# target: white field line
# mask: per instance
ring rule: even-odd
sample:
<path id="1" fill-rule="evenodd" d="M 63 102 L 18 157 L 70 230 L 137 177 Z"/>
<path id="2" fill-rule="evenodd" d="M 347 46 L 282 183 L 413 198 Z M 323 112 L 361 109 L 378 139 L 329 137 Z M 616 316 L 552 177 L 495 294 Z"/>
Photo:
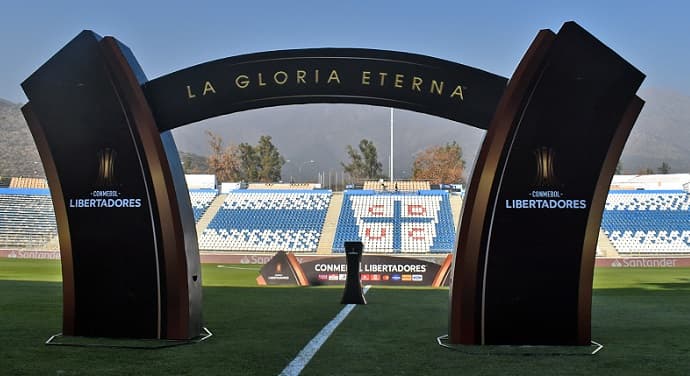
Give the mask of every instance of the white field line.
<path id="1" fill-rule="evenodd" d="M 239 267 L 224 265 L 217 265 L 218 268 L 236 269 L 239 270 L 247 270 L 256 271 L 260 270 L 260 267 L 256 268 L 243 267 Z"/>
<path id="2" fill-rule="evenodd" d="M 357 305 L 355 304 L 348 304 L 325 326 L 322 329 L 298 354 L 281 372 L 279 376 L 298 376 L 304 368 L 339 325 Z M 370 287 L 368 284 L 364 289 L 364 294 L 366 294 Z"/>

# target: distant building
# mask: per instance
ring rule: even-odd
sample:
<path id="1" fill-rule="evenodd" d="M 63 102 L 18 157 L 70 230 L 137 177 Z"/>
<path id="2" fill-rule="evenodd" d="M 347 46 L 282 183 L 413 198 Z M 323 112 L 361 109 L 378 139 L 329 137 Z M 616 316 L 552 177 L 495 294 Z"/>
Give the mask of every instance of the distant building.
<path id="1" fill-rule="evenodd" d="M 677 174 L 640 175 L 615 175 L 612 180 L 610 188 L 612 190 L 687 190 L 687 187 L 690 186 L 690 174 L 686 173 L 679 173 Z"/>
<path id="2" fill-rule="evenodd" d="M 186 174 L 185 177 L 188 189 L 216 189 L 216 180 L 215 175 L 211 174 Z"/>

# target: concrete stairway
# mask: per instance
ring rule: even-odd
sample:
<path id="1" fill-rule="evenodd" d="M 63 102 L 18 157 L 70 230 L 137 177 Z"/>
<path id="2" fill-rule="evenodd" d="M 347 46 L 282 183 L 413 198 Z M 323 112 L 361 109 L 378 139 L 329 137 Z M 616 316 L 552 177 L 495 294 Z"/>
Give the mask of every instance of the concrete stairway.
<path id="1" fill-rule="evenodd" d="M 317 254 L 332 254 L 332 248 L 338 221 L 343 200 L 343 192 L 333 192 L 325 220 L 324 225 L 317 249 Z"/>
<path id="2" fill-rule="evenodd" d="M 449 195 L 450 203 L 456 232 L 459 231 L 460 215 L 462 208 L 463 201 L 460 195 L 453 194 Z"/>
<path id="3" fill-rule="evenodd" d="M 58 235 L 56 235 L 48 242 L 41 247 L 40 246 L 41 249 L 50 250 L 59 250 L 60 248 Z"/>
<path id="4" fill-rule="evenodd" d="M 227 194 L 219 194 L 213 201 L 209 207 L 205 212 L 196 225 L 197 236 L 200 238 L 203 231 L 208 226 L 219 210 L 221 208 L 222 204 L 227 196 Z"/>
<path id="5" fill-rule="evenodd" d="M 600 228 L 599 233 L 597 247 L 600 251 L 599 257 L 621 257 L 615 247 Z"/>

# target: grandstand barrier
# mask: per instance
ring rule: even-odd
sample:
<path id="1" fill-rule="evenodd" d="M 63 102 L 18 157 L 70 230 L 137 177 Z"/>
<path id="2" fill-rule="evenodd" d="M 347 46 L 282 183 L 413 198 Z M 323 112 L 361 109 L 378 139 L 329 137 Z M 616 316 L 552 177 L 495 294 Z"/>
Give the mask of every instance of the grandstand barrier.
<path id="1" fill-rule="evenodd" d="M 419 258 L 380 255 L 369 255 L 365 254 L 361 256 L 360 271 L 360 276 L 362 284 L 394 286 L 424 286 L 439 287 L 448 285 L 448 276 L 452 260 L 452 255 L 446 255 L 439 264 Z M 281 252 L 275 254 L 261 269 L 256 281 L 260 285 L 294 285 L 307 286 L 330 285 L 343 285 L 347 282 L 348 270 L 348 264 L 345 256 L 336 256 L 301 259 L 291 253 Z"/>
<path id="2" fill-rule="evenodd" d="M 665 268 L 686 267 L 690 267 L 690 257 L 620 257 L 616 258 L 597 258 L 595 264 L 597 268 Z"/>
<path id="3" fill-rule="evenodd" d="M 48 260 L 59 260 L 61 259 L 59 251 L 33 250 L 18 250 L 14 249 L 8 250 L 4 249 L 0 249 L 0 258 L 21 259 Z"/>
<path id="4" fill-rule="evenodd" d="M 597 258 L 595 264 L 597 268 L 673 268 L 680 267 L 685 268 L 690 267 L 690 257 L 670 257 L 639 257 Z M 200 256 L 202 264 L 229 264 L 262 265 L 266 264 L 275 256 L 264 253 L 246 254 L 235 254 L 202 252 Z M 54 251 L 23 249 L 25 250 L 9 249 L 0 249 L 0 258 L 44 260 L 60 260 L 60 251 Z M 320 260 L 330 259 L 334 256 L 320 255 L 301 255 L 294 255 L 300 264 L 314 263 Z M 442 266 L 448 255 L 430 255 L 422 258 L 418 257 L 413 258 Z M 400 259 L 406 256 L 395 256 Z"/>

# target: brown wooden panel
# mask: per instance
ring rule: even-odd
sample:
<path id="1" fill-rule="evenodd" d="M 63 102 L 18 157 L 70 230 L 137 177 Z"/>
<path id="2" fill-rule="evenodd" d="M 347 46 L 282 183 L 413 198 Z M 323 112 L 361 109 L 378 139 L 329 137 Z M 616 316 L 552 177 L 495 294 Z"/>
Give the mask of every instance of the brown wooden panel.
<path id="1" fill-rule="evenodd" d="M 611 143 L 596 186 L 591 205 L 592 209 L 587 220 L 587 226 L 583 246 L 580 270 L 578 312 L 578 345 L 589 345 L 591 338 L 591 313 L 593 278 L 597 245 L 603 212 L 611 181 L 626 142 L 634 124 L 644 104 L 642 99 L 635 97 L 630 103 L 615 133 Z"/>
<path id="2" fill-rule="evenodd" d="M 30 102 L 21 108 L 33 137 L 43 164 L 49 187 L 54 210 L 60 247 L 61 267 L 63 290 L 63 335 L 75 335 L 75 292 L 74 269 L 71 240 L 68 219 L 61 184 L 51 150 L 40 122 L 32 110 Z"/>
<path id="3" fill-rule="evenodd" d="M 501 160 L 505 158 L 506 149 L 518 120 L 523 103 L 533 86 L 555 34 L 549 30 L 541 30 L 536 37 L 518 66 L 499 104 L 491 122 L 478 156 L 467 192 L 457 242 L 457 248 L 453 264 L 450 298 L 449 339 L 451 343 L 476 344 L 480 343 L 481 299 L 483 264 L 481 257 L 490 220 L 487 216 L 495 198 L 496 177 L 500 175 Z"/>
<path id="4" fill-rule="evenodd" d="M 172 339 L 185 339 L 193 337 L 201 333 L 201 317 L 190 317 L 190 296 L 198 295 L 200 306 L 201 280 L 196 232 L 185 231 L 182 221 L 183 215 L 191 216 L 191 207 L 181 207 L 176 190 L 182 190 L 187 194 L 186 185 L 180 186 L 175 184 L 171 167 L 152 113 L 141 89 L 143 72 L 135 72 L 131 69 L 139 68 L 124 55 L 129 51 L 112 37 L 106 37 L 100 42 L 115 84 L 132 126 L 136 128 L 150 173 L 160 225 L 162 258 L 161 290 L 163 306 L 161 311 L 163 320 L 162 337 Z M 191 264 L 192 274 L 188 268 L 188 254 L 197 258 Z M 197 276 L 195 280 L 191 280 L 193 275 Z M 187 203 L 190 198 L 184 197 Z M 185 214 L 182 209 L 188 209 Z M 186 249 L 191 245 L 193 249 Z"/>

